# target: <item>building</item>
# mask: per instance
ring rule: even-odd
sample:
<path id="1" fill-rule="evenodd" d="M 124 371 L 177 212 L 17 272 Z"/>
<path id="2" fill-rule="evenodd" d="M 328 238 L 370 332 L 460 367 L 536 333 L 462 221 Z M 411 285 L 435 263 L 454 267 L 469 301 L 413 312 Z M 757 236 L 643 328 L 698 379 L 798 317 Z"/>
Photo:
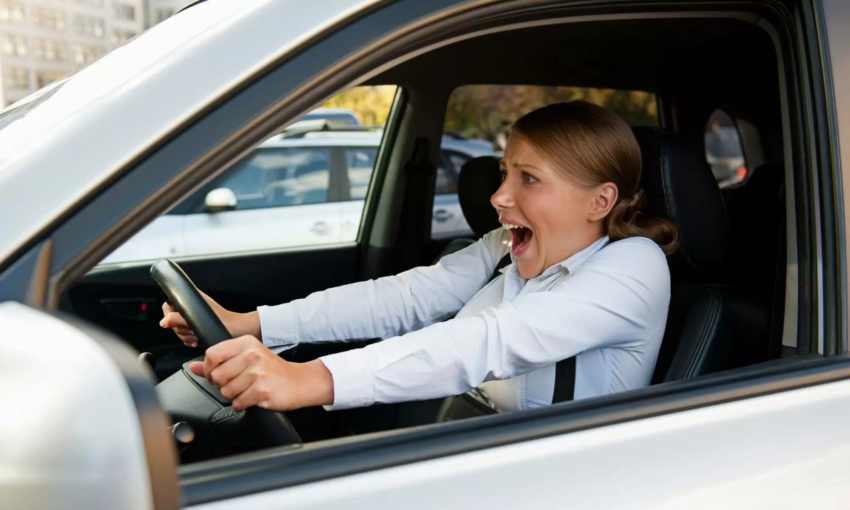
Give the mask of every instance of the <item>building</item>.
<path id="1" fill-rule="evenodd" d="M 154 25 L 168 18 L 188 3 L 190 3 L 190 0 L 145 0 L 146 10 L 145 24 L 146 28 Z"/>
<path id="2" fill-rule="evenodd" d="M 148 27 L 165 19 L 189 1 L 187 0 L 172 1 L 166 0 L 0 0 L 0 95 L 0 108 L 19 100 L 42 87 L 82 67 L 139 34 Z"/>

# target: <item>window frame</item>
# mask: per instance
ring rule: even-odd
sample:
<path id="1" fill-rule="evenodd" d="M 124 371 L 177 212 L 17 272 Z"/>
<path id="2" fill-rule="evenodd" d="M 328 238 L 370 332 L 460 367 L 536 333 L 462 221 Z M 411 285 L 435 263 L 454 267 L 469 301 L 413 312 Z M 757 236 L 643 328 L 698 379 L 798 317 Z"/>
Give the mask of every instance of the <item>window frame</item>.
<path id="1" fill-rule="evenodd" d="M 217 174 L 261 142 L 273 126 L 306 110 L 325 94 L 363 76 L 365 68 L 386 57 L 380 51 L 368 52 L 351 62 L 343 49 L 355 47 L 375 33 L 388 48 L 406 54 L 412 50 L 405 45 L 457 28 L 474 19 L 486 22 L 486 15 L 514 15 L 519 3 L 508 2 L 472 7 L 460 0 L 429 3 L 402 0 L 380 5 L 371 12 L 330 30 L 283 64 L 277 62 L 210 109 L 205 116 L 171 136 L 167 144 L 156 147 L 141 161 L 132 162 L 126 172 L 45 236 L 44 242 L 34 241 L 29 252 L 18 258 L 25 262 L 34 253 L 49 294 L 48 304 L 55 306 L 59 295 L 102 256 L 171 204 Z M 180 470 L 186 505 L 191 505 L 333 477 L 581 430 L 831 382 L 850 378 L 850 357 L 840 356 L 804 364 L 723 374 L 530 411 L 449 424 L 278 455 L 269 452 L 189 466 Z M 782 78 L 789 82 L 786 97 L 794 121 L 799 116 L 800 102 L 809 97 L 792 79 L 798 79 L 807 56 L 791 44 L 796 19 L 784 11 L 775 11 L 773 19 L 777 21 L 784 60 L 792 62 Z M 398 91 L 370 185 L 358 243 L 362 243 L 374 217 L 374 191 L 381 189 L 388 161 L 387 150 L 395 141 L 392 131 L 400 116 L 395 103 L 403 105 L 403 89 Z M 422 16 L 434 23 L 405 38 L 392 39 L 390 35 Z M 793 152 L 797 164 L 813 150 L 798 132 Z M 263 121 L 242 132 L 235 127 L 267 114 Z M 817 171 L 830 172 L 832 167 L 827 163 L 802 174 L 804 181 Z M 46 241 L 53 247 L 45 264 L 39 262 Z M 807 230 L 800 236 L 813 244 L 818 239 Z M 696 4 L 685 11 L 713 8 L 708 5 Z M 561 12 L 576 15 L 571 6 L 560 6 Z M 799 209 L 805 223 L 814 217 Z M 818 58 L 809 64 L 821 72 Z M 801 194 L 810 201 L 807 187 Z M 798 171 L 811 168 L 794 164 Z M 118 198 L 134 197 L 120 204 Z M 808 112 L 819 120 L 820 112 Z M 846 310 L 839 308 L 843 320 Z"/>

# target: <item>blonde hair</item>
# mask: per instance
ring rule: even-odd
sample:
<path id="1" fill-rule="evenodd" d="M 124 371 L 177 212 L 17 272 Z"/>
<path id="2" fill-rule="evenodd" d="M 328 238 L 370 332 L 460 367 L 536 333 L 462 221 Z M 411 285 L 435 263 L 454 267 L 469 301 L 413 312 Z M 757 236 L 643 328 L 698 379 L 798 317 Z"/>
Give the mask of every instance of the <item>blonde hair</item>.
<path id="1" fill-rule="evenodd" d="M 617 201 L 604 222 L 605 231 L 612 241 L 633 237 L 646 237 L 659 245 L 666 255 L 671 255 L 678 247 L 678 233 L 675 226 L 667 219 L 647 215 L 643 212 L 644 198 L 641 189 L 641 154 L 639 145 L 630 127 L 621 117 L 602 107 L 583 101 L 554 104 L 535 110 L 521 117 L 513 126 L 511 136 L 518 136 L 531 145 L 554 165 L 565 177 L 579 186 L 592 187 L 608 182 L 615 183 L 619 192 Z"/>

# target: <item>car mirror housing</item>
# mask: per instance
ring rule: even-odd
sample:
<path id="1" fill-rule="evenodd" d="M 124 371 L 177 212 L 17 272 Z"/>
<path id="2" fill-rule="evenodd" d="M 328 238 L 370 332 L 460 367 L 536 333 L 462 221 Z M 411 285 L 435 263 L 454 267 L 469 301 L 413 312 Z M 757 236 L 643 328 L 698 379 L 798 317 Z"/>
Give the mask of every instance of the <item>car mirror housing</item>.
<path id="1" fill-rule="evenodd" d="M 235 194 L 230 188 L 218 188 L 209 192 L 205 198 L 205 211 L 212 213 L 235 210 L 238 202 Z"/>
<path id="2" fill-rule="evenodd" d="M 0 429 L 0 491 L 4 508 L 108 508 L 169 510 L 181 508 L 176 474 L 177 456 L 167 417 L 158 404 L 151 371 L 136 360 L 136 352 L 110 334 L 73 319 L 39 311 L 18 303 L 0 303 L 0 319 L 9 338 L 17 341 L 0 342 L 0 358 L 5 369 L 0 372 L 0 405 L 7 410 Z"/>

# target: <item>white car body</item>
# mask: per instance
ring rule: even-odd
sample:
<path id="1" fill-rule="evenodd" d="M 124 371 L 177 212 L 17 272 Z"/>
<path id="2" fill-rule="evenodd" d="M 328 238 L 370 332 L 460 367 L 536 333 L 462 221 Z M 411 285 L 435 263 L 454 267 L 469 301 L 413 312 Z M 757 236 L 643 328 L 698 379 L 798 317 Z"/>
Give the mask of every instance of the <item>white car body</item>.
<path id="1" fill-rule="evenodd" d="M 218 459 L 208 474 L 222 493 L 195 508 L 213 509 L 468 508 L 846 508 L 850 503 L 850 433 L 850 372 L 841 360 L 795 377 L 792 381 L 765 379 L 759 393 L 743 393 L 736 385 L 708 391 L 686 387 L 688 406 L 658 400 L 636 410 L 622 403 L 606 426 L 597 426 L 592 414 L 579 416 L 568 433 L 552 433 L 560 427 L 556 420 L 534 425 L 537 436 L 503 436 L 488 444 L 493 430 L 472 438 L 461 451 L 428 450 L 416 461 L 402 456 L 404 432 L 367 455 L 401 455 L 374 467 L 361 459 L 347 459 L 359 472 L 315 472 L 304 483 L 261 490 L 243 486 L 229 494 L 228 478 L 214 470 L 240 460 Z M 305 43 L 342 20 L 371 14 L 389 4 L 375 0 L 259 0 L 209 1 L 171 18 L 65 80 L 54 84 L 0 113 L 0 260 L 4 271 L 31 266 L 34 277 L 25 298 L 33 307 L 52 307 L 49 288 L 78 258 L 60 239 L 42 243 L 41 236 L 75 217 L 78 209 L 121 178 L 127 169 L 173 139 L 182 128 L 213 109 L 255 74 L 302 51 Z M 21 312 L 20 305 L 2 304 L 0 308 L 0 406 L 9 412 L 0 423 L 0 506 L 7 508 L 103 508 L 160 509 L 182 507 L 176 487 L 190 472 L 143 470 L 139 431 L 126 418 L 147 416 L 118 387 L 121 379 L 90 338 L 42 312 Z M 844 0 L 822 0 L 824 30 L 828 28 L 832 86 L 840 155 L 836 152 L 836 173 L 850 166 L 850 95 L 850 58 L 841 50 L 850 47 L 850 10 Z M 190 249 L 227 250 L 217 238 L 261 220 L 246 216 L 218 226 L 214 214 L 192 219 L 163 217 L 134 238 L 138 257 L 160 252 L 163 246 L 176 246 L 187 255 Z M 32 374 L 34 370 L 56 390 L 39 409 L 27 393 Z M 497 4 L 471 1 L 459 6 L 447 1 L 420 15 L 430 21 L 453 15 L 474 4 Z M 90 355 L 93 362 L 74 371 L 57 361 L 63 354 Z M 348 238 L 344 218 L 357 216 L 339 209 L 339 239 Z M 147 450 L 148 465 L 171 454 L 169 450 Z M 49 363 L 35 364 L 40 351 L 58 347 Z M 76 401 L 68 398 L 76 387 L 91 392 Z M 50 434 L 60 423 L 67 429 L 55 443 Z M 306 237 L 316 220 L 310 216 L 300 228 Z M 191 238 L 191 234 L 204 231 L 217 232 L 208 239 Z M 0 293 L 19 284 L 2 280 Z M 286 468 L 301 474 L 306 468 L 296 465 Z M 838 211 L 842 225 L 850 210 Z M 95 487 L 109 487 L 111 492 L 98 494 Z M 122 471 L 110 467 L 111 462 L 122 463 Z M 296 119 L 315 104 L 291 115 Z M 68 379 L 86 383 L 69 387 Z M 278 452 L 266 452 L 270 463 Z"/>
<path id="2" fill-rule="evenodd" d="M 191 213 L 162 215 L 101 262 L 103 264 L 132 262 L 170 257 L 216 255 L 236 252 L 325 245 L 355 241 L 359 228 L 366 193 L 381 136 L 380 132 L 347 133 L 329 132 L 314 132 L 299 138 L 285 138 L 276 136 L 260 145 L 250 158 L 261 158 L 277 149 L 293 151 L 311 149 L 330 153 L 330 158 L 337 157 L 330 149 L 362 151 L 346 159 L 351 195 L 350 200 L 215 212 L 196 209 Z M 438 170 L 438 188 L 442 179 L 456 181 L 460 165 L 471 158 L 494 154 L 491 143 L 445 137 L 442 142 L 440 164 Z M 434 239 L 465 236 L 473 234 L 460 209 L 457 193 L 438 193 L 434 200 L 431 234 Z M 265 184 L 264 190 L 250 189 L 268 197 L 271 186 L 284 186 L 298 195 L 313 189 L 326 192 L 333 184 L 328 181 L 335 178 L 325 165 L 322 170 L 308 174 L 312 184 L 301 178 L 289 177 L 284 181 Z M 262 170 L 267 173 L 295 163 L 271 160 Z M 259 170 L 248 164 L 230 178 L 237 178 L 240 172 Z M 353 167 L 356 156 L 360 156 L 362 165 Z M 236 192 L 237 200 L 244 200 L 246 195 Z M 199 197 L 189 197 L 200 204 Z M 229 180 L 220 185 L 226 187 Z"/>

